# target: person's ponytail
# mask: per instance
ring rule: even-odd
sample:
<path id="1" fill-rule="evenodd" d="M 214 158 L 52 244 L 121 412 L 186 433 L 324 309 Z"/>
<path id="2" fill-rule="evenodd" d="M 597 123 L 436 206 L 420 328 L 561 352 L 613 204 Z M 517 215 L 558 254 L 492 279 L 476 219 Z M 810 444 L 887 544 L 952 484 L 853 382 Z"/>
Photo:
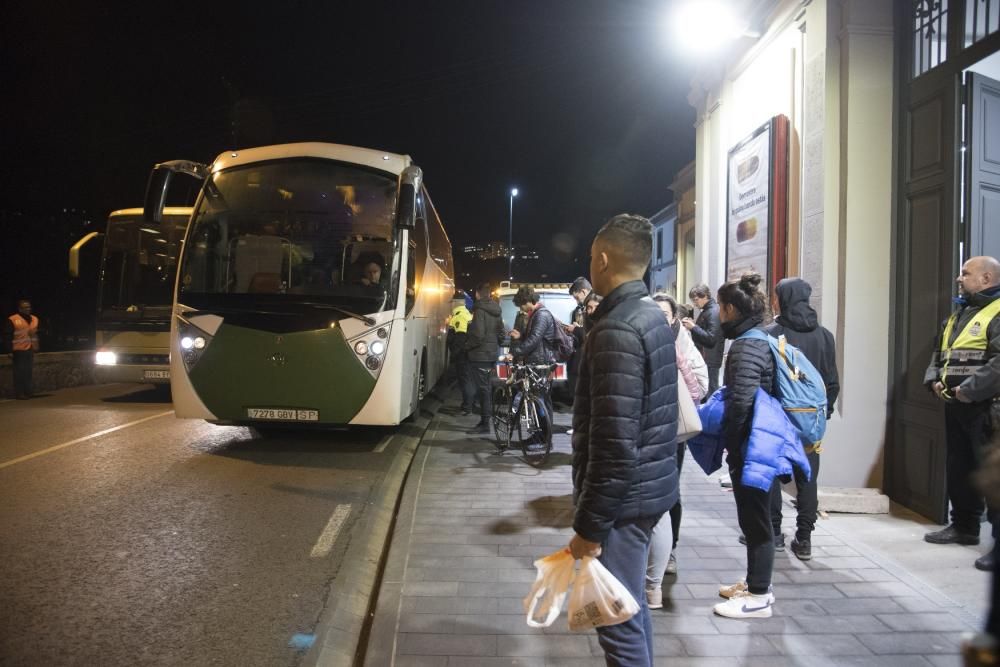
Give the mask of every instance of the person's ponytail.
<path id="1" fill-rule="evenodd" d="M 763 317 L 767 307 L 767 298 L 760 286 L 763 278 L 757 273 L 745 273 L 737 280 L 729 281 L 718 290 L 718 299 L 720 303 L 728 304 L 734 307 L 745 317 Z"/>

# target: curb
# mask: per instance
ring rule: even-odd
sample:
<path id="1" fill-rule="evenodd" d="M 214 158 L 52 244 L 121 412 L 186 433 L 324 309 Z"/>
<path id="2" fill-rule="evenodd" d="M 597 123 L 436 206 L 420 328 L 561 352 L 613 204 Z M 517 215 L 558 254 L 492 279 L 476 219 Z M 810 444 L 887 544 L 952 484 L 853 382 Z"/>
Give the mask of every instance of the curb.
<path id="1" fill-rule="evenodd" d="M 385 476 L 373 491 L 362 518 L 351 530 L 350 543 L 343 559 L 343 564 L 331 586 L 325 608 L 317 624 L 316 641 L 299 664 L 310 667 L 337 667 L 357 664 L 366 647 L 369 625 L 378 596 L 378 587 L 399 504 L 410 468 L 420 443 L 444 401 L 434 392 L 447 389 L 440 386 L 426 396 L 412 423 L 401 426 L 396 433 L 404 437 L 400 448 Z"/>

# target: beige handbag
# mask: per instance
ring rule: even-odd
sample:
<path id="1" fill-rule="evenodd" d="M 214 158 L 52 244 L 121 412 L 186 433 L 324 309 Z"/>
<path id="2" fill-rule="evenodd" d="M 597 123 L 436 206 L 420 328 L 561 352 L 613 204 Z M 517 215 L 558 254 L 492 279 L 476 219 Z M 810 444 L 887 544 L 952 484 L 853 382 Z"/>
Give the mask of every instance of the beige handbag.
<path id="1" fill-rule="evenodd" d="M 678 399 L 678 415 L 677 442 L 683 442 L 700 434 L 703 428 L 697 406 L 694 401 L 680 371 L 678 371 L 677 393 Z"/>

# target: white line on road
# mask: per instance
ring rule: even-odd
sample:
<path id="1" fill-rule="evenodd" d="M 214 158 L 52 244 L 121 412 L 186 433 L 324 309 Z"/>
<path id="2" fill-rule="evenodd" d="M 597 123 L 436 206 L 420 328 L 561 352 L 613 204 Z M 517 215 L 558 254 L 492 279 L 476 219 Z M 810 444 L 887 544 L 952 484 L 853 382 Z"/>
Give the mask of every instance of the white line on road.
<path id="1" fill-rule="evenodd" d="M 150 421 L 162 417 L 173 414 L 171 410 L 130 422 L 63 443 L 23 456 L 1 463 L 0 468 L 1 469 L 51 453 L 73 445 Z"/>
<path id="2" fill-rule="evenodd" d="M 351 509 L 351 504 L 337 505 L 323 531 L 320 535 L 310 554 L 310 558 L 322 558 L 329 554 L 345 520 L 349 514 Z"/>
<path id="3" fill-rule="evenodd" d="M 376 453 L 382 453 L 387 447 L 395 437 L 395 434 L 391 434 L 380 443 L 373 451 Z"/>

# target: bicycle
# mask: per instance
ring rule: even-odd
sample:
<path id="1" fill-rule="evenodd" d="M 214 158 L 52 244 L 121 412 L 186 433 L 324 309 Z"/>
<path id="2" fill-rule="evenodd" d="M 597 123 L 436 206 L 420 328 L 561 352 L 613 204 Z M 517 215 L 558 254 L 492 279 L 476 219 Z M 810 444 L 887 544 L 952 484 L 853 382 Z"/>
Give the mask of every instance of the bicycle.
<path id="1" fill-rule="evenodd" d="M 516 437 L 522 450 L 525 461 L 531 465 L 541 465 L 548 459 L 552 444 L 552 418 L 549 405 L 545 399 L 551 382 L 550 376 L 555 364 L 532 365 L 509 363 L 505 364 L 509 372 L 503 383 L 493 391 L 493 424 L 498 453 L 502 454 L 511 447 L 512 440 Z"/>

